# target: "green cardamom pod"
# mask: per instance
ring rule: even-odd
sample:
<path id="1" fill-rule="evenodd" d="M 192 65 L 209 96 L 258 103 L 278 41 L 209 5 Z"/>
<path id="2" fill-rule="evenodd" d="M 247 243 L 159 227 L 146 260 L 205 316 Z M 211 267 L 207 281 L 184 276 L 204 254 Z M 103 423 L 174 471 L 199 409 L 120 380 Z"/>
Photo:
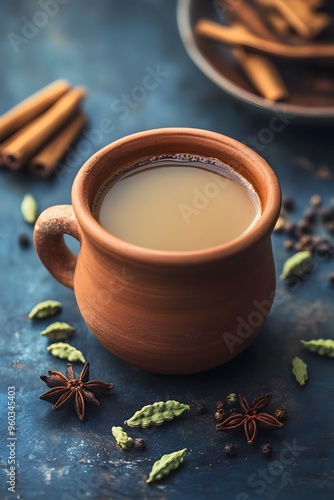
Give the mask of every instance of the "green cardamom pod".
<path id="1" fill-rule="evenodd" d="M 292 360 L 292 372 L 300 386 L 304 386 L 306 382 L 308 379 L 308 372 L 307 365 L 302 359 L 297 356 Z"/>
<path id="2" fill-rule="evenodd" d="M 112 429 L 112 433 L 115 439 L 117 444 L 124 450 L 128 450 L 133 446 L 134 442 L 134 440 L 130 437 L 127 434 L 120 426 L 113 426 Z"/>
<path id="3" fill-rule="evenodd" d="M 41 330 L 41 335 L 47 337 L 52 340 L 55 341 L 61 341 L 66 339 L 74 334 L 75 330 L 75 328 L 65 322 L 54 322 L 49 325 L 42 331 Z"/>
<path id="4" fill-rule="evenodd" d="M 53 356 L 58 357 L 62 359 L 66 359 L 71 362 L 80 361 L 83 363 L 86 361 L 81 351 L 76 349 L 75 347 L 68 344 L 69 343 L 57 342 L 59 343 L 54 343 L 47 347 L 47 349 Z"/>
<path id="5" fill-rule="evenodd" d="M 37 218 L 38 214 L 38 206 L 35 198 L 29 193 L 25 195 L 21 204 L 21 212 L 23 217 L 26 222 L 30 224 L 34 224 Z"/>
<path id="6" fill-rule="evenodd" d="M 35 319 L 35 318 L 39 319 L 44 318 L 55 315 L 56 314 L 61 311 L 62 305 L 60 302 L 52 300 L 47 300 L 37 304 L 30 312 L 28 316 L 31 319 Z"/>
<path id="7" fill-rule="evenodd" d="M 165 421 L 169 421 L 181 415 L 185 410 L 190 410 L 190 406 L 173 400 L 169 400 L 165 402 L 156 402 L 150 405 L 145 405 L 142 409 L 138 411 L 129 419 L 123 422 L 130 427 L 139 427 L 146 428 L 152 425 L 158 426 L 162 425 Z"/>
<path id="8" fill-rule="evenodd" d="M 175 469 L 183 462 L 185 453 L 188 451 L 185 447 L 184 449 L 168 454 L 163 455 L 160 459 L 153 464 L 149 477 L 146 482 L 149 483 L 156 481 L 166 476 Z"/>
<path id="9" fill-rule="evenodd" d="M 307 348 L 311 351 L 316 353 L 322 356 L 334 357 L 334 340 L 332 339 L 319 339 L 315 340 L 305 341 L 302 340 L 301 342 L 303 346 Z"/>
<path id="10" fill-rule="evenodd" d="M 226 399 L 228 404 L 231 405 L 235 405 L 239 403 L 238 397 L 236 393 L 231 393 L 227 395 Z"/>
<path id="11" fill-rule="evenodd" d="M 301 251 L 288 258 L 284 264 L 282 272 L 280 276 L 280 279 L 284 280 L 289 278 L 293 276 L 302 277 L 311 271 L 313 266 L 313 262 L 312 253 L 309 251 Z"/>

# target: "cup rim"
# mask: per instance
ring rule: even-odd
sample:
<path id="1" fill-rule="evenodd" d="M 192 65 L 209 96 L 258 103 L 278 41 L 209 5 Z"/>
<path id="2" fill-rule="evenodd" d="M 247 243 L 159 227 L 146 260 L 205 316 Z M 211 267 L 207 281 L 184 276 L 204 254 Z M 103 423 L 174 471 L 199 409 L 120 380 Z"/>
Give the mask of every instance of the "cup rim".
<path id="1" fill-rule="evenodd" d="M 264 159 L 249 147 L 234 139 L 216 132 L 202 129 L 182 127 L 171 127 L 146 130 L 122 137 L 99 150 L 86 161 L 77 174 L 74 180 L 72 190 L 72 197 L 73 209 L 83 233 L 101 249 L 108 253 L 113 253 L 125 259 L 145 263 L 145 264 L 190 266 L 232 256 L 248 248 L 273 231 L 281 206 L 281 189 L 275 173 Z M 265 181 L 265 186 L 267 202 L 265 206 L 261 208 L 261 217 L 253 226 L 236 238 L 224 244 L 199 250 L 187 251 L 168 251 L 152 249 L 136 245 L 121 239 L 104 229 L 94 216 L 88 200 L 87 182 L 101 159 L 107 155 L 111 155 L 113 151 L 122 149 L 128 151 L 130 147 L 136 148 L 148 139 L 156 145 L 161 140 L 165 143 L 172 142 L 176 137 L 185 141 L 193 141 L 198 149 L 198 155 L 206 156 L 201 153 L 201 142 L 211 143 L 222 148 L 227 146 L 230 151 L 234 150 L 239 161 L 249 166 Z M 188 151 L 178 151 L 182 153 Z"/>

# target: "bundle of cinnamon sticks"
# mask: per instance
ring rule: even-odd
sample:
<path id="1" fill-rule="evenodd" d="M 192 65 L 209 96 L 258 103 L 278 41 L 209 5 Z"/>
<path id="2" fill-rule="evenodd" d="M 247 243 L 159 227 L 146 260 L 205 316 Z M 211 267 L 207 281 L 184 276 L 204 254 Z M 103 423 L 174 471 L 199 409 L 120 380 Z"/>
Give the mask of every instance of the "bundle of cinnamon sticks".
<path id="1" fill-rule="evenodd" d="M 292 58 L 298 62 L 298 59 L 312 59 L 330 58 L 334 60 L 334 43 L 321 43 L 313 40 L 324 33 L 333 20 L 325 9 L 327 0 L 245 0 L 233 4 L 228 0 L 218 0 L 225 18 L 228 15 L 228 26 L 204 19 L 198 21 L 195 27 L 195 32 L 200 36 L 232 46 L 232 54 L 259 95 L 271 101 L 284 101 L 289 99 L 289 92 L 282 78 L 277 69 L 272 56 Z"/>
<path id="2" fill-rule="evenodd" d="M 81 131 L 87 120 L 85 115 L 80 109 L 80 104 L 86 94 L 85 88 L 79 87 L 72 88 L 68 82 L 61 80 L 57 80 L 26 99 L 0 117 L 0 164 L 14 170 L 28 168 L 30 172 L 39 177 L 47 177 L 52 173 L 72 143 Z"/>

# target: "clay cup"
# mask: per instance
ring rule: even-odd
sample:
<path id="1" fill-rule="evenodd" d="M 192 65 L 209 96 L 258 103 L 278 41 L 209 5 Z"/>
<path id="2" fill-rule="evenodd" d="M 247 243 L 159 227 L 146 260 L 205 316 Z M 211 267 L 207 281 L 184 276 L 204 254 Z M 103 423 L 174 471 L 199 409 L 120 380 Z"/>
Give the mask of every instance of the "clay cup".
<path id="1" fill-rule="evenodd" d="M 185 128 L 170 128 L 146 131 L 125 137 L 101 149 L 88 160 L 77 174 L 72 189 L 72 205 L 60 205 L 49 208 L 41 214 L 35 225 L 34 240 L 37 252 L 44 265 L 57 280 L 74 291 L 78 306 L 85 321 L 98 340 L 115 355 L 129 363 L 152 372 L 168 374 L 183 374 L 204 371 L 229 361 L 249 346 L 257 336 L 270 310 L 275 295 L 275 273 L 271 242 L 271 235 L 280 211 L 281 201 L 280 187 L 276 176 L 265 160 L 248 147 L 233 139 L 210 131 Z M 199 251 L 183 252 L 166 252 L 140 247 L 121 240 L 108 232 L 100 225 L 95 216 L 100 197 L 107 185 L 139 162 L 148 158 L 181 153 L 218 159 L 234 169 L 252 184 L 260 199 L 262 216 L 249 230 L 229 243 Z M 63 234 L 69 234 L 80 242 L 79 254 L 75 256 L 64 243 Z"/>

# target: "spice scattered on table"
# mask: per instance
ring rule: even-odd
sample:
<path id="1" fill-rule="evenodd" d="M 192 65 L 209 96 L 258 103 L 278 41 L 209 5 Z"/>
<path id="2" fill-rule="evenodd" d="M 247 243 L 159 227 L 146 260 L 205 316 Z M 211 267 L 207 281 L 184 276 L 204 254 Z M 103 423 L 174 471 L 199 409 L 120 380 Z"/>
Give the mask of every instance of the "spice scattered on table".
<path id="1" fill-rule="evenodd" d="M 320 207 L 322 203 L 322 199 L 320 195 L 316 194 L 315 194 L 311 196 L 310 201 L 311 206 L 316 207 Z"/>
<path id="2" fill-rule="evenodd" d="M 42 331 L 41 330 L 41 335 L 50 339 L 54 341 L 60 341 L 65 340 L 73 335 L 75 331 L 75 328 L 65 322 L 54 322 L 49 325 Z"/>
<path id="3" fill-rule="evenodd" d="M 25 234 L 23 233 L 19 235 L 18 239 L 19 245 L 23 248 L 28 248 L 30 245 L 30 240 L 28 236 Z"/>
<path id="4" fill-rule="evenodd" d="M 47 347 L 47 349 L 53 356 L 73 362 L 79 361 L 80 362 L 85 363 L 86 361 L 82 352 L 71 345 L 67 343 L 62 342 L 58 342 L 52 344 Z"/>
<path id="5" fill-rule="evenodd" d="M 105 383 L 98 380 L 93 380 L 89 381 L 89 363 L 86 362 L 78 378 L 76 378 L 73 368 L 71 364 L 67 364 L 66 376 L 59 372 L 55 371 L 48 371 L 49 376 L 41 375 L 40 378 L 51 389 L 38 397 L 53 404 L 52 409 L 56 411 L 69 404 L 74 402 L 74 407 L 80 420 L 83 421 L 85 417 L 85 402 L 91 403 L 97 406 L 100 404 L 98 398 L 108 395 L 114 386 L 112 383 Z"/>
<path id="6" fill-rule="evenodd" d="M 268 405 L 272 397 L 272 393 L 256 398 L 250 405 L 244 396 L 239 395 L 239 402 L 242 409 L 240 413 L 235 413 L 221 423 L 216 425 L 216 430 L 231 430 L 243 426 L 248 444 L 251 444 L 255 442 L 257 436 L 258 426 L 259 423 L 263 423 L 269 427 L 276 427 L 278 428 L 284 425 L 275 418 L 275 417 L 267 413 L 260 411 Z"/>
<path id="7" fill-rule="evenodd" d="M 334 340 L 332 339 L 315 339 L 317 340 L 312 340 L 306 341 L 302 340 L 301 343 L 302 345 L 311 351 L 319 355 L 323 356 L 334 357 Z"/>
<path id="8" fill-rule="evenodd" d="M 226 443 L 224 447 L 224 451 L 225 455 L 229 457 L 233 457 L 236 456 L 236 446 L 232 443 Z"/>
<path id="9" fill-rule="evenodd" d="M 217 421 L 223 421 L 225 417 L 225 413 L 223 409 L 220 409 L 216 411 L 214 416 Z"/>
<path id="10" fill-rule="evenodd" d="M 139 427 L 146 428 L 152 426 L 159 426 L 164 424 L 164 422 L 172 420 L 176 417 L 180 416 L 186 411 L 190 411 L 190 406 L 174 400 L 169 400 L 165 402 L 156 402 L 150 405 L 145 406 L 134 414 L 131 418 L 123 422 L 130 427 Z"/>
<path id="11" fill-rule="evenodd" d="M 291 277 L 302 277 L 311 272 L 313 266 L 313 262 L 312 253 L 309 251 L 301 251 L 288 258 L 284 263 L 282 272 L 279 279 L 286 280 Z"/>
<path id="12" fill-rule="evenodd" d="M 308 371 L 307 364 L 299 357 L 297 356 L 293 358 L 292 363 L 292 372 L 295 377 L 296 380 L 300 386 L 305 386 L 306 383 L 308 379 Z"/>
<path id="13" fill-rule="evenodd" d="M 112 434 L 114 437 L 118 446 L 122 449 L 124 450 L 128 450 L 132 448 L 134 446 L 134 442 L 133 438 L 129 437 L 122 427 L 118 426 L 113 426 L 111 430 L 112 430 Z"/>
<path id="14" fill-rule="evenodd" d="M 135 438 L 134 441 L 134 448 L 139 451 L 142 451 L 146 449 L 146 444 L 143 438 Z"/>
<path id="15" fill-rule="evenodd" d="M 288 417 L 288 413 L 285 407 L 280 407 L 275 410 L 275 417 L 280 421 L 284 420 Z"/>
<path id="16" fill-rule="evenodd" d="M 206 414 L 208 412 L 207 408 L 204 403 L 199 403 L 196 408 L 198 413 L 202 414 Z"/>
<path id="17" fill-rule="evenodd" d="M 31 319 L 43 319 L 58 314 L 61 310 L 63 305 L 59 302 L 54 300 L 47 300 L 39 303 L 35 306 L 33 308 L 27 316 Z"/>
<path id="18" fill-rule="evenodd" d="M 283 196 L 282 199 L 282 205 L 283 209 L 289 212 L 293 211 L 295 208 L 295 203 L 294 199 L 290 196 Z"/>
<path id="19" fill-rule="evenodd" d="M 21 204 L 21 211 L 23 218 L 26 222 L 30 224 L 34 224 L 35 223 L 38 216 L 38 205 L 34 197 L 29 193 L 27 193 L 24 197 Z"/>
<path id="20" fill-rule="evenodd" d="M 185 447 L 184 449 L 168 454 L 163 455 L 160 459 L 153 464 L 152 469 L 146 482 L 149 483 L 159 480 L 168 475 L 174 470 L 179 467 L 182 462 L 183 462 L 185 453 L 188 451 Z"/>
<path id="21" fill-rule="evenodd" d="M 232 392 L 227 395 L 226 400 L 229 405 L 237 405 L 239 401 L 238 398 L 237 394 Z"/>
<path id="22" fill-rule="evenodd" d="M 271 457 L 272 453 L 272 446 L 270 444 L 266 443 L 261 446 L 261 448 L 262 454 L 266 457 Z"/>
<path id="23" fill-rule="evenodd" d="M 334 254 L 334 245 L 331 236 L 334 232 L 334 206 L 321 208 L 322 204 L 322 198 L 318 195 L 313 195 L 310 200 L 310 206 L 305 210 L 302 218 L 296 222 L 292 222 L 289 218 L 288 212 L 282 208 L 282 212 L 280 218 L 285 221 L 283 227 L 279 230 L 274 232 L 284 232 L 287 238 L 284 243 L 284 247 L 288 250 L 305 251 L 311 251 L 314 257 L 326 258 L 331 258 Z"/>

